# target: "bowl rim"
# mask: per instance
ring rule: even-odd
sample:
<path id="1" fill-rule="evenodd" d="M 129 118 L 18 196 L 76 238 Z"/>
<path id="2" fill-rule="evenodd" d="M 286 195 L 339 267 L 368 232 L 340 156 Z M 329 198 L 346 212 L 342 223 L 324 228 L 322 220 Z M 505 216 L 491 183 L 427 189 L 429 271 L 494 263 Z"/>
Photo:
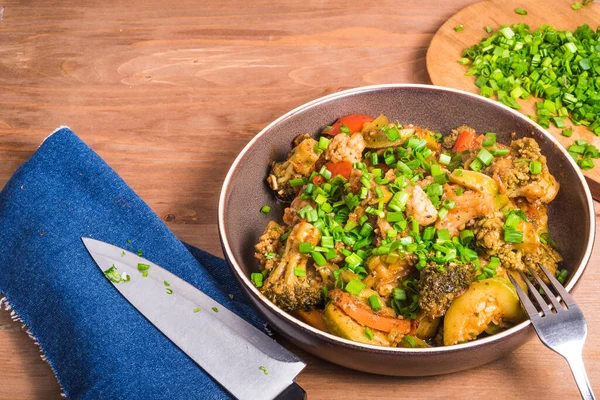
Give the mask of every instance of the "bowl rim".
<path id="1" fill-rule="evenodd" d="M 238 155 L 232 164 L 225 178 L 219 198 L 218 213 L 218 229 L 222 245 L 227 261 L 239 280 L 262 305 L 297 327 L 312 334 L 325 341 L 346 347 L 380 353 L 401 354 L 447 353 L 494 343 L 528 328 L 531 323 L 529 319 L 502 332 L 483 338 L 460 344 L 427 348 L 415 348 L 387 347 L 357 342 L 342 338 L 315 328 L 282 310 L 270 301 L 253 285 L 240 266 L 233 255 L 227 236 L 224 220 L 226 210 L 225 197 L 234 173 L 241 160 L 260 138 L 275 126 L 305 110 L 322 103 L 361 93 L 376 91 L 384 89 L 415 89 L 448 92 L 470 97 L 478 101 L 486 102 L 519 118 L 544 135 L 555 145 L 571 165 L 575 171 L 583 188 L 588 209 L 590 231 L 582 260 L 566 286 L 566 290 L 570 292 L 578 282 L 588 265 L 593 247 L 596 227 L 592 196 L 584 176 L 580 169 L 561 144 L 541 126 L 521 113 L 494 100 L 472 93 L 457 89 L 434 85 L 403 83 L 362 86 L 333 93 L 307 102 L 282 115 L 269 124 L 251 139 Z"/>

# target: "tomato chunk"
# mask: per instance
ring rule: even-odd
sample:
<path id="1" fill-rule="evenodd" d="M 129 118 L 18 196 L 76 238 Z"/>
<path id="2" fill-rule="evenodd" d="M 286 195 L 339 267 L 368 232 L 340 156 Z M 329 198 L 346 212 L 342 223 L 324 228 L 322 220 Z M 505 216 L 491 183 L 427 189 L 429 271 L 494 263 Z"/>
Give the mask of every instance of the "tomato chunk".
<path id="1" fill-rule="evenodd" d="M 453 149 L 458 152 L 462 152 L 471 149 L 475 143 L 477 136 L 475 132 L 464 130 L 459 135 Z"/>
<path id="2" fill-rule="evenodd" d="M 325 165 L 326 169 L 331 172 L 331 177 L 333 178 L 339 175 L 343 176 L 344 178 L 349 179 L 350 175 L 352 171 L 352 163 L 347 161 L 342 161 L 340 162 L 330 162 Z M 313 183 L 316 185 L 320 185 L 324 183 L 325 179 L 320 175 L 318 175 L 313 178 Z"/>
<path id="3" fill-rule="evenodd" d="M 332 173 L 332 178 L 340 175 L 349 180 L 350 175 L 352 171 L 352 163 L 347 161 L 341 161 L 339 162 L 330 162 L 326 164 L 326 168 Z"/>
<path id="4" fill-rule="evenodd" d="M 364 123 L 371 122 L 375 119 L 367 115 L 359 114 L 352 114 L 339 118 L 331 127 L 331 129 L 327 128 L 321 133 L 335 136 L 341 132 L 340 128 L 343 126 L 347 127 L 349 130 L 348 134 L 352 134 L 362 130 Z"/>

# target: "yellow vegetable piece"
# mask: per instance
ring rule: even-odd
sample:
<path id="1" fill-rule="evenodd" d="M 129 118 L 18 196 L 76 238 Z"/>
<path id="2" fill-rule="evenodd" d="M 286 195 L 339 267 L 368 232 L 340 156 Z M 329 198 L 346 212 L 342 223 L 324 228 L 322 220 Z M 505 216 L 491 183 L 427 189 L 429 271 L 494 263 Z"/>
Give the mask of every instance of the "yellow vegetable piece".
<path id="1" fill-rule="evenodd" d="M 385 115 L 381 114 L 380 114 L 376 119 L 371 122 L 368 122 L 363 125 L 363 128 L 361 132 L 364 134 L 373 131 L 378 131 L 389 123 L 388 119 Z"/>
<path id="2" fill-rule="evenodd" d="M 515 290 L 508 280 L 501 278 L 490 278 L 475 282 L 464 294 L 453 301 L 444 318 L 444 345 L 452 345 L 473 340 L 485 330 L 492 322 L 496 325 L 519 323 L 526 318 Z"/>
<path id="3" fill-rule="evenodd" d="M 386 334 L 382 332 L 372 329 L 373 337 L 371 340 L 365 334 L 365 327 L 358 323 L 346 314 L 343 310 L 332 303 L 329 303 L 325 308 L 322 319 L 325 324 L 327 331 L 337 336 L 347 339 L 363 343 L 385 346 L 390 346 L 391 344 Z"/>
<path id="4" fill-rule="evenodd" d="M 422 313 L 419 315 L 417 315 L 417 319 L 419 322 L 418 327 L 414 334 L 415 337 L 422 339 L 430 339 L 436 335 L 440 324 L 441 318 L 432 318 Z"/>
<path id="5" fill-rule="evenodd" d="M 505 194 L 499 194 L 494 197 L 494 204 L 495 210 L 499 211 L 504 209 L 505 207 L 510 206 L 512 207 L 510 208 L 514 208 L 511 203 L 510 198 Z"/>
<path id="6" fill-rule="evenodd" d="M 498 192 L 498 185 L 494 179 L 482 173 L 469 170 L 455 169 L 449 176 L 449 180 L 452 182 L 473 190 L 490 194 L 490 195 L 495 196 Z"/>

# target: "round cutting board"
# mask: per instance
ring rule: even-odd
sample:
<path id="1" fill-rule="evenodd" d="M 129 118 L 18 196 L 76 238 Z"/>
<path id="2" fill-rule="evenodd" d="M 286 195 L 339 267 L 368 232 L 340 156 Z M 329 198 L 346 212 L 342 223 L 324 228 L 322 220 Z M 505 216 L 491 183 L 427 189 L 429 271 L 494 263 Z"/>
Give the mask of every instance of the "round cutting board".
<path id="1" fill-rule="evenodd" d="M 476 77 L 464 75 L 469 66 L 460 65 L 457 61 L 464 49 L 480 42 L 483 38 L 488 36 L 484 29 L 488 25 L 495 31 L 503 24 L 527 23 L 533 31 L 544 24 L 551 25 L 560 30 L 574 30 L 579 26 L 587 23 L 594 31 L 600 24 L 600 4 L 589 4 L 578 10 L 572 10 L 571 5 L 577 0 L 486 0 L 464 8 L 444 23 L 434 36 L 428 50 L 426 59 L 427 69 L 433 84 L 455 88 L 478 94 L 480 89 L 475 85 Z M 572 126 L 569 120 L 565 119 L 566 126 L 573 128 L 573 135 L 568 138 L 561 135 L 562 130 L 551 125 L 547 130 L 564 146 L 568 148 L 575 140 L 583 139 L 600 149 L 600 137 L 596 136 L 584 126 Z M 596 159 L 594 168 L 583 172 L 587 179 L 594 199 L 600 200 L 600 159 Z M 532 96 L 526 100 L 518 100 L 523 114 L 536 115 L 535 102 L 540 100 Z M 525 9 L 528 14 L 524 16 L 513 12 L 516 7 Z M 457 33 L 453 28 L 462 24 L 465 29 Z"/>

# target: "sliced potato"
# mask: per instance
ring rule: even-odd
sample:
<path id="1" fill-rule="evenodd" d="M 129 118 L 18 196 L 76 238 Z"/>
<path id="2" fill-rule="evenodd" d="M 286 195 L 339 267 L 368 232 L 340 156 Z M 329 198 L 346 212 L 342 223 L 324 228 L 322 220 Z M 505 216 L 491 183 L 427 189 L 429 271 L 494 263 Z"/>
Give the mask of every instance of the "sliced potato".
<path id="1" fill-rule="evenodd" d="M 484 174 L 475 171 L 459 169 L 455 169 L 452 173 L 449 174 L 449 180 L 452 182 L 476 191 L 490 194 L 494 196 L 498 194 L 498 185 L 494 179 Z"/>
<path id="2" fill-rule="evenodd" d="M 327 331 L 327 327 L 323 321 L 322 314 L 323 314 L 322 310 L 314 309 L 309 310 L 297 310 L 294 314 L 297 318 L 306 323 L 318 329 L 323 331 Z"/>
<path id="3" fill-rule="evenodd" d="M 431 318 L 423 313 L 420 313 L 420 315 L 417 315 L 417 321 L 419 321 L 418 327 L 414 334 L 417 338 L 424 339 L 430 339 L 436 335 L 442 318 Z"/>
<path id="4" fill-rule="evenodd" d="M 361 132 L 364 134 L 368 133 L 372 131 L 378 131 L 385 126 L 388 125 L 389 121 L 387 117 L 385 115 L 381 114 L 376 118 L 376 119 L 370 122 L 368 122 L 364 124 Z"/>
<path id="5" fill-rule="evenodd" d="M 365 327 L 358 323 L 346 314 L 343 310 L 332 303 L 329 303 L 325 308 L 322 318 L 328 332 L 340 337 L 351 340 L 363 343 L 385 346 L 390 346 L 391 344 L 387 336 L 387 334 L 373 329 L 373 338 L 369 339 L 365 333 Z"/>
<path id="6" fill-rule="evenodd" d="M 453 301 L 445 316 L 444 323 L 444 345 L 451 345 L 472 340 L 486 330 L 492 322 L 496 325 L 513 324 L 523 321 L 525 316 L 514 288 L 508 280 L 501 278 L 492 278 L 474 282 L 464 294 Z"/>

